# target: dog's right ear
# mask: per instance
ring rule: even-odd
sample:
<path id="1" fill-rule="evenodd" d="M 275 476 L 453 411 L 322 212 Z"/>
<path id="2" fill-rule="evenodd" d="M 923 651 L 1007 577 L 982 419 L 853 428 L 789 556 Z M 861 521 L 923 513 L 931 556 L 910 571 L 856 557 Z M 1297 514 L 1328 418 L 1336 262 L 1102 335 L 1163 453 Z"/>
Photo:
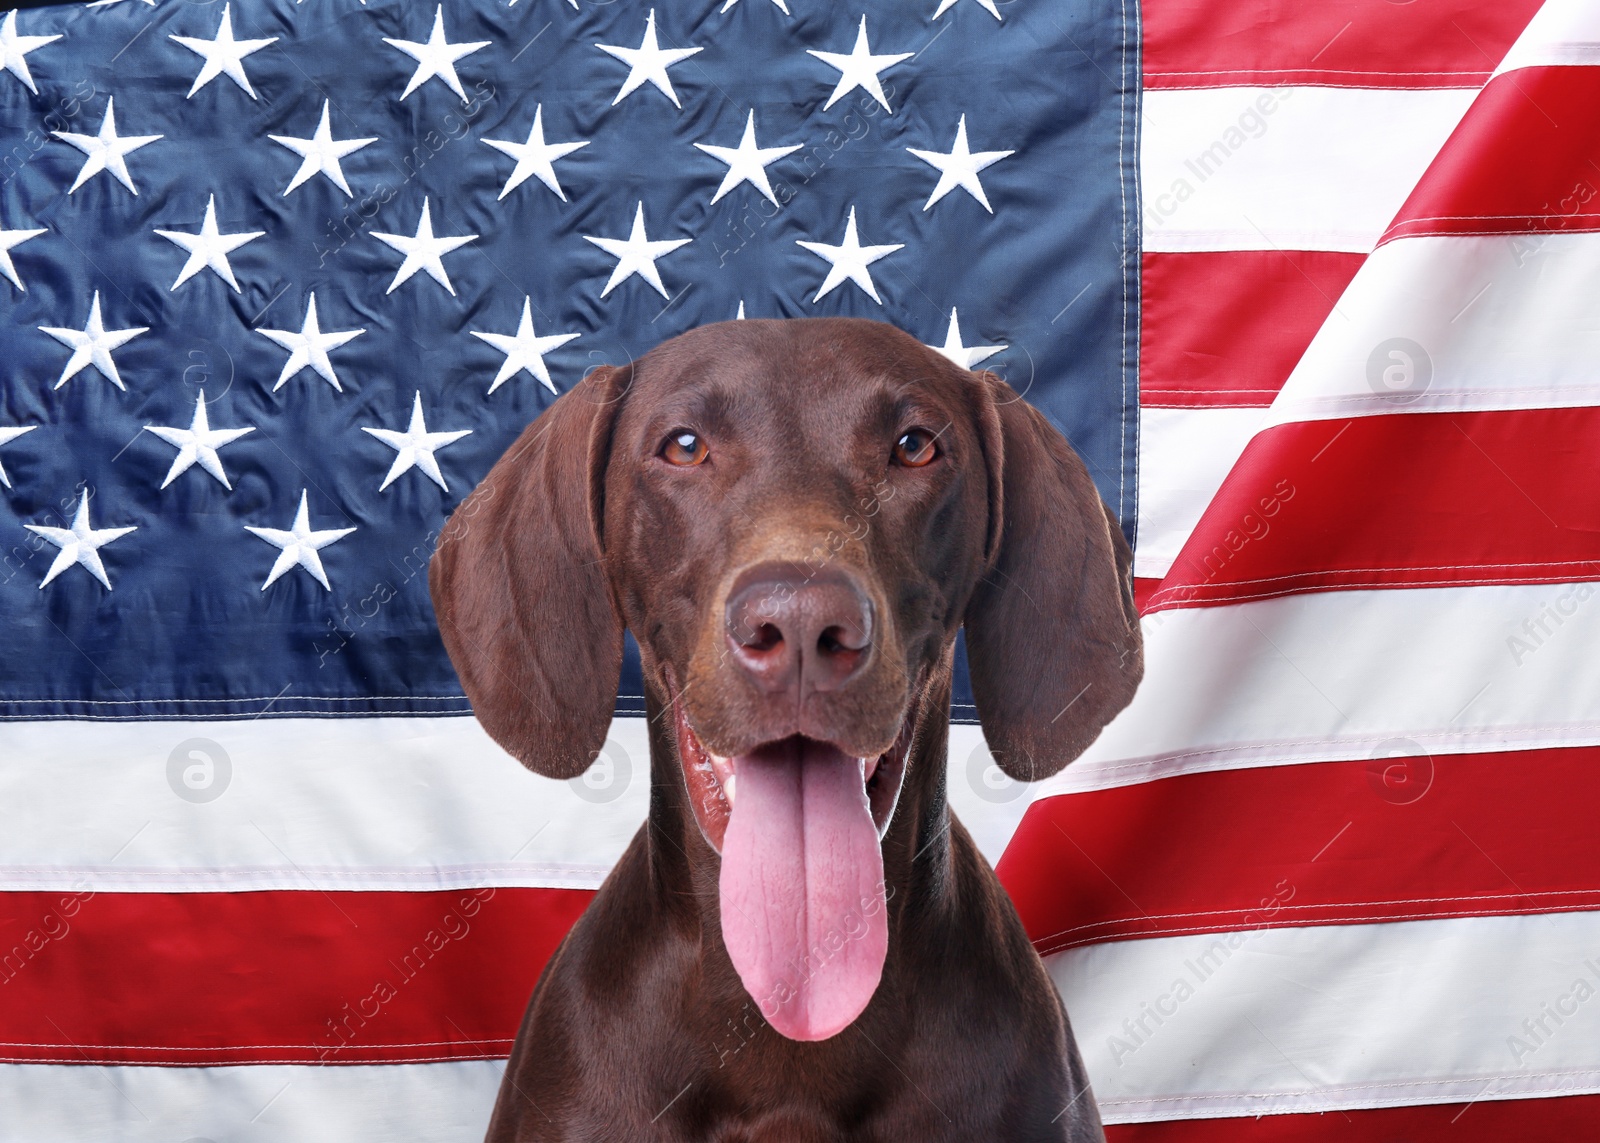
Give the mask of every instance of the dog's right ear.
<path id="1" fill-rule="evenodd" d="M 631 368 L 600 368 L 558 399 L 523 432 L 447 522 L 430 565 L 430 590 L 443 641 L 474 711 L 490 736 L 527 767 L 547 777 L 571 778 L 585 771 L 603 746 L 614 708 L 623 654 L 623 625 L 614 605 L 602 557 L 601 512 L 605 470 L 616 412 L 631 379 Z"/>

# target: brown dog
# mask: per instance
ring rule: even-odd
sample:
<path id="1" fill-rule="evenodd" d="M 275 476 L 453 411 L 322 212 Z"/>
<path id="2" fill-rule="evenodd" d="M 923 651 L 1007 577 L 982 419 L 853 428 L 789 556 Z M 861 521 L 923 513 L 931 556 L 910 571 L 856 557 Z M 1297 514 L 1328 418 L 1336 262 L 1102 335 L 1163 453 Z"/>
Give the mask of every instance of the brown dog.
<path id="1" fill-rule="evenodd" d="M 1099 1118 L 1059 999 L 999 882 L 945 802 L 953 639 L 965 624 L 973 688 L 986 739 L 1001 769 L 1020 781 L 1048 777 L 1080 753 L 1131 697 L 1143 671 L 1126 542 L 1066 439 L 995 376 L 959 369 L 903 332 L 862 319 L 718 323 L 669 340 L 629 367 L 597 369 L 529 427 L 447 524 L 431 569 L 432 594 L 447 648 L 482 724 L 513 755 L 539 774 L 568 779 L 588 768 L 608 733 L 627 627 L 641 648 L 652 763 L 649 818 L 540 978 L 506 1070 L 489 1140 L 763 1143 L 1102 1140 Z"/>

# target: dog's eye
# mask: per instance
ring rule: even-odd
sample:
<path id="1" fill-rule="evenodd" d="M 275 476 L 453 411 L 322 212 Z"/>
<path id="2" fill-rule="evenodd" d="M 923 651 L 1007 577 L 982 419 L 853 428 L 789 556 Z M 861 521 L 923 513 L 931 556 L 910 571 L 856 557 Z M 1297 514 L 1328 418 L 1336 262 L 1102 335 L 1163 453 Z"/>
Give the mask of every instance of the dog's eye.
<path id="1" fill-rule="evenodd" d="M 902 435 L 896 443 L 893 453 L 895 463 L 908 467 L 922 467 L 932 462 L 939 454 L 935 436 L 924 429 L 914 429 Z"/>
<path id="2" fill-rule="evenodd" d="M 672 431 L 664 442 L 659 454 L 667 463 L 677 466 L 697 466 L 707 459 L 709 450 L 698 434 L 686 429 Z"/>

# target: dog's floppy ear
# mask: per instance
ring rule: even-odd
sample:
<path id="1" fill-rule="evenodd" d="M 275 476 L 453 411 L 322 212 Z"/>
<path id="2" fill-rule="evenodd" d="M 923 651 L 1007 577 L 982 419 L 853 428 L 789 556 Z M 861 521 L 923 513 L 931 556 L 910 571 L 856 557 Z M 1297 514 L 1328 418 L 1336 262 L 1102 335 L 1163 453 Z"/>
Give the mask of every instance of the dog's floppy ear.
<path id="1" fill-rule="evenodd" d="M 1081 459 L 1048 420 L 993 374 L 977 372 L 980 427 L 990 484 L 989 564 L 965 611 L 966 644 L 974 697 L 986 739 L 998 766 L 1013 779 L 1032 781 L 1051 776 L 1086 749 L 1115 714 L 1129 703 L 1143 674 L 1142 641 L 1132 596 L 1131 553 L 1113 514 L 1105 506 Z"/>
<path id="2" fill-rule="evenodd" d="M 616 409 L 631 377 L 630 369 L 602 368 L 589 375 L 528 426 L 446 524 L 430 567 L 430 589 L 444 644 L 479 720 L 493 739 L 530 769 L 549 777 L 569 778 L 584 772 L 603 745 L 614 707 L 623 655 L 623 625 L 615 609 L 602 558 L 599 524 L 604 475 Z"/>

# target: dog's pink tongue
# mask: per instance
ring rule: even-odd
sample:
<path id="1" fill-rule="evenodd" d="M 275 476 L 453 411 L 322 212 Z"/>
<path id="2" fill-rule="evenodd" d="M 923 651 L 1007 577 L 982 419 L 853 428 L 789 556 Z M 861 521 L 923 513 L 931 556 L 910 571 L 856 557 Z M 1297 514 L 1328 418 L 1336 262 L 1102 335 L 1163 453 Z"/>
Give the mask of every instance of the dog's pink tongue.
<path id="1" fill-rule="evenodd" d="M 827 746 L 795 739 L 735 758 L 736 799 L 722 845 L 720 885 L 722 935 L 744 986 L 775 1030 L 794 1040 L 826 1039 L 848 1026 L 868 1004 L 880 980 L 888 943 L 881 849 L 865 791 L 860 761 Z"/>

